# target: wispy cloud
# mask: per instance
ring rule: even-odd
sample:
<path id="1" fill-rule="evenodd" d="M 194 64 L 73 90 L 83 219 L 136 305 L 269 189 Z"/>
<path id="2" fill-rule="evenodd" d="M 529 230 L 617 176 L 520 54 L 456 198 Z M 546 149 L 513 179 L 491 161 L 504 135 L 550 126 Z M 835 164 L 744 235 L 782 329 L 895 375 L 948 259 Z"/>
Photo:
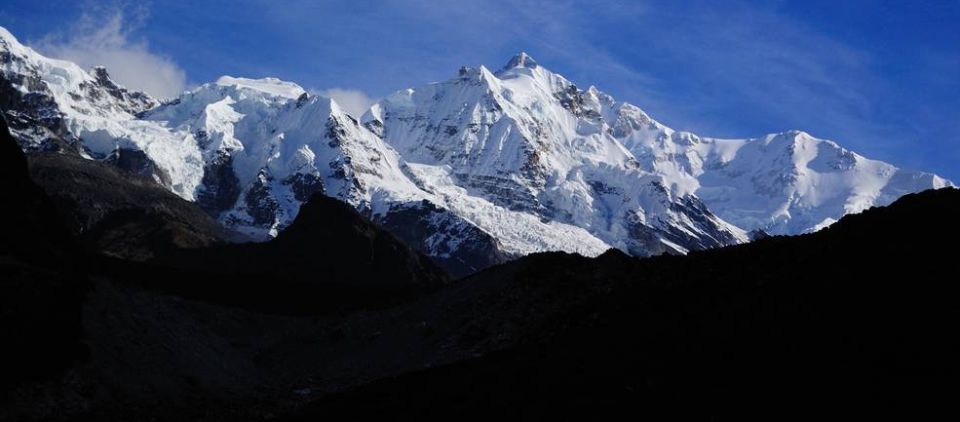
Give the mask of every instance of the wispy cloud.
<path id="1" fill-rule="evenodd" d="M 151 51 L 147 42 L 132 36 L 142 26 L 147 14 L 146 8 L 106 10 L 85 14 L 65 32 L 51 33 L 34 46 L 46 55 L 75 62 L 84 67 L 105 66 L 113 79 L 129 88 L 146 92 L 152 95 L 165 98 L 179 95 L 186 86 L 186 73 L 170 58 Z"/>
<path id="2" fill-rule="evenodd" d="M 339 88 L 331 88 L 323 90 L 313 90 L 312 92 L 319 95 L 331 98 L 350 115 L 359 118 L 373 105 L 376 100 L 360 90 Z"/>
<path id="3" fill-rule="evenodd" d="M 841 42 L 819 34 L 774 11 L 748 7 L 733 2 L 718 6 L 698 6 L 691 10 L 659 10 L 644 18 L 632 34 L 643 41 L 627 47 L 623 53 L 636 57 L 645 56 L 657 66 L 671 64 L 687 79 L 665 78 L 661 71 L 658 82 L 645 92 L 660 104 L 673 103 L 665 107 L 683 121 L 682 125 L 710 124 L 717 114 L 729 115 L 731 103 L 744 107 L 738 112 L 753 116 L 764 115 L 776 124 L 790 124 L 783 129 L 802 127 L 801 117 L 812 117 L 832 126 L 847 126 L 860 116 L 870 115 L 870 103 L 866 91 L 876 88 L 879 83 L 869 72 L 870 58 L 867 54 Z M 743 124 L 733 119 L 729 125 L 719 122 L 717 129 L 726 132 L 732 131 Z"/>

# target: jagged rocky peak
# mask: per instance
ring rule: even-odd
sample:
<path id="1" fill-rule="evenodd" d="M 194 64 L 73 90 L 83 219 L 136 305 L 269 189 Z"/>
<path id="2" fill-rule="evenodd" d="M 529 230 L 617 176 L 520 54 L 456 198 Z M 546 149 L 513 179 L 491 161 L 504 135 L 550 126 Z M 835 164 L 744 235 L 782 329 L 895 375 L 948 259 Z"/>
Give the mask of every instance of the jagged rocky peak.
<path id="1" fill-rule="evenodd" d="M 116 100 L 118 105 L 126 111 L 132 114 L 137 115 L 157 106 L 160 102 L 146 93 L 138 91 L 131 91 L 115 82 L 110 76 L 105 66 L 95 66 L 90 72 L 97 86 L 101 88 Z M 92 95 L 98 95 L 97 90 L 91 90 Z"/>
<path id="2" fill-rule="evenodd" d="M 538 67 L 538 63 L 531 57 L 525 52 L 520 52 L 511 58 L 504 67 L 504 70 L 516 68 L 534 68 Z"/>
<path id="3" fill-rule="evenodd" d="M 463 83 L 467 86 L 472 86 L 479 87 L 490 92 L 494 91 L 498 89 L 495 74 L 483 65 L 477 67 L 461 66 L 457 73 L 457 77 L 448 81 L 454 83 Z"/>
<path id="4" fill-rule="evenodd" d="M 91 73 L 100 86 L 101 86 L 115 90 L 119 90 L 120 88 L 112 79 L 109 74 L 105 66 L 96 66 L 91 69 Z"/>
<path id="5" fill-rule="evenodd" d="M 11 131 L 18 144 L 26 151 L 69 151 L 77 153 L 76 140 L 69 132 L 62 117 L 62 113 L 37 64 L 30 60 L 31 50 L 19 43 L 14 36 L 0 26 L 0 109 L 6 117 Z"/>

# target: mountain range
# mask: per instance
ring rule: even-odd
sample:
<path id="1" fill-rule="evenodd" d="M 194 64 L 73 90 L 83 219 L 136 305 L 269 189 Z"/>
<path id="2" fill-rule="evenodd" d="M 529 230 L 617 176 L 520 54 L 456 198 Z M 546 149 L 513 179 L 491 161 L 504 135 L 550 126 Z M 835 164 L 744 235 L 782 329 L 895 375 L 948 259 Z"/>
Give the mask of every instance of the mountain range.
<path id="1" fill-rule="evenodd" d="M 534 419 L 608 416 L 688 415 L 713 419 L 754 414 L 842 413 L 890 415 L 889 406 L 904 405 L 912 414 L 953 412 L 958 343 L 951 333 L 957 322 L 957 286 L 947 275 L 954 271 L 955 250 L 942 242 L 959 236 L 960 190 L 950 188 L 905 195 L 887 207 L 875 207 L 810 235 L 768 237 L 746 244 L 687 254 L 637 259 L 614 249 L 594 258 L 560 252 L 531 254 L 456 281 L 344 202 L 319 194 L 312 195 L 291 225 L 276 238 L 261 243 L 193 245 L 145 262 L 91 250 L 83 244 L 112 237 L 180 238 L 191 204 L 160 188 L 118 178 L 108 163 L 80 171 L 74 167 L 94 161 L 78 158 L 69 166 L 43 162 L 79 193 L 65 197 L 59 184 L 39 186 L 32 180 L 37 161 L 28 161 L 0 118 L 0 184 L 8 205 L 0 208 L 0 310 L 0 334 L 6 354 L 0 365 L 0 420 L 246 421 L 394 417 L 440 420 L 509 415 Z M 155 202 L 152 207 L 123 209 L 100 216 L 87 211 L 116 200 L 93 191 L 90 204 L 72 201 L 97 182 L 108 183 L 118 196 Z M 82 216 L 81 220 L 58 218 L 58 214 Z M 74 234 L 70 227 L 94 227 Z"/>
<path id="2" fill-rule="evenodd" d="M 582 89 L 521 53 L 497 70 L 464 67 L 447 81 L 393 93 L 355 117 L 334 102 L 283 80 L 224 77 L 169 99 L 156 99 L 115 84 L 103 67 L 85 71 L 72 63 L 43 57 L 0 30 L 0 271 L 0 420 L 236 421 L 346 419 L 598 419 L 610 416 L 720 419 L 754 413 L 788 419 L 802 413 L 891 417 L 893 405 L 940 418 L 956 411 L 958 289 L 952 240 L 960 237 L 960 190 L 935 175 L 898 169 L 797 131 L 740 140 L 711 139 L 673 130 L 593 87 Z"/>
<path id="3" fill-rule="evenodd" d="M 0 105 L 22 150 L 29 152 L 51 151 L 104 163 L 151 181 L 195 204 L 239 238 L 261 240 L 275 237 L 293 222 L 301 206 L 316 192 L 341 200 L 456 275 L 464 275 L 530 253 L 559 250 L 594 257 L 613 247 L 634 256 L 675 254 L 743 243 L 767 235 L 808 233 L 827 227 L 843 216 L 890 203 L 904 194 L 953 185 L 941 177 L 865 158 L 834 143 L 797 130 L 748 139 L 716 139 L 671 129 L 632 104 L 622 102 L 592 86 L 583 89 L 521 52 L 499 69 L 463 67 L 446 81 L 398 91 L 377 102 L 362 116 L 350 116 L 332 99 L 316 95 L 291 82 L 225 76 L 170 99 L 158 99 L 120 87 L 102 66 L 86 71 L 74 63 L 43 57 L 0 27 Z"/>

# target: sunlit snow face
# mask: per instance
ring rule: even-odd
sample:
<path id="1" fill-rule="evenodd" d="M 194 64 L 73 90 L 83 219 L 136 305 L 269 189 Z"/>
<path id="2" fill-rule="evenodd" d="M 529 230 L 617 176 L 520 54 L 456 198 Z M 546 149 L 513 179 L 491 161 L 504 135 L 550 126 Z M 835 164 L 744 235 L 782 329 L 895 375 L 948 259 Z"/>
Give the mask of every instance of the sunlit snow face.
<path id="1" fill-rule="evenodd" d="M 904 172 L 885 163 L 871 161 L 801 132 L 786 132 L 757 139 L 719 140 L 676 131 L 654 120 L 636 106 L 620 102 L 593 87 L 582 89 L 521 53 L 496 73 L 482 67 L 464 69 L 447 81 L 395 92 L 372 106 L 358 121 L 333 100 L 310 94 L 296 84 L 271 78 L 253 79 L 225 76 L 140 115 L 105 95 L 90 94 L 97 79 L 70 63 L 47 59 L 8 40 L 8 48 L 24 60 L 9 62 L 7 71 L 36 72 L 50 89 L 70 131 L 80 137 L 94 157 L 104 157 L 120 147 L 143 151 L 164 176 L 158 180 L 185 199 L 194 200 L 198 192 L 212 192 L 203 177 L 216 171 L 235 176 L 237 196 L 221 216 L 233 229 L 273 236 L 291 221 L 309 193 L 318 190 L 352 204 L 375 219 L 405 207 L 429 206 L 441 211 L 447 227 L 473 227 L 492 236 L 509 255 L 559 249 L 593 256 L 612 246 L 640 255 L 667 250 L 679 251 L 747 241 L 746 230 L 763 229 L 773 233 L 795 233 L 822 228 L 843 215 L 891 201 L 903 193 L 948 183 L 930 174 Z M 437 251 L 456 247 L 456 232 L 449 232 Z"/>

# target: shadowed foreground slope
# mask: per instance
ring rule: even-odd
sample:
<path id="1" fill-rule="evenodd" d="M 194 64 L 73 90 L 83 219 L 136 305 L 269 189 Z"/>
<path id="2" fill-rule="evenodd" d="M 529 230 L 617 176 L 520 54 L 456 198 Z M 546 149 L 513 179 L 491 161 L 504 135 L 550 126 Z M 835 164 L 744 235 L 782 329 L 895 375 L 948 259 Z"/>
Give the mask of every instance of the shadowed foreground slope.
<path id="1" fill-rule="evenodd" d="M 251 363 L 258 351 L 241 339 L 251 336 L 256 347 L 290 339 L 273 336 L 291 324 L 309 325 L 315 319 L 290 320 L 251 312 L 325 314 L 371 306 L 382 307 L 433 290 L 448 282 L 447 275 L 427 259 L 358 214 L 352 207 L 318 195 L 305 205 L 298 220 L 277 239 L 259 244 L 219 245 L 212 229 L 193 205 L 93 161 L 54 156 L 33 156 L 35 173 L 57 192 L 53 200 L 29 178 L 27 159 L 2 124 L 0 128 L 0 184 L 5 197 L 0 216 L 0 335 L 5 353 L 0 368 L 0 420 L 63 417 L 92 414 L 105 418 L 156 418 L 142 407 L 171 409 L 166 418 L 188 418 L 186 409 L 205 409 L 215 401 L 226 408 L 225 392 L 237 400 L 247 399 L 258 386 L 288 375 L 264 372 Z M 148 263 L 121 260 L 124 236 L 148 253 L 131 258 L 151 258 Z M 103 240 L 97 233 L 115 238 L 106 243 L 88 242 Z M 202 241 L 198 242 L 177 243 L 181 236 Z M 191 306 L 179 305 L 187 298 L 211 303 L 191 302 Z M 234 417 L 236 411 L 216 411 Z M 255 327 L 236 323 L 241 318 Z M 216 330 L 232 330 L 229 337 Z M 216 329 L 204 332 L 205 323 Z"/>
<path id="2" fill-rule="evenodd" d="M 438 288 L 448 282 L 448 275 L 429 259 L 406 245 L 391 234 L 364 218 L 346 203 L 315 193 L 302 207 L 296 220 L 275 239 L 263 243 L 223 244 L 197 249 L 183 249 L 153 263 L 156 272 L 141 280 L 143 284 L 188 297 L 282 314 L 318 314 L 364 306 L 384 306 L 396 303 Z M 117 267 L 107 264 L 104 271 Z M 136 274 L 139 268 L 128 268 Z M 124 271 L 116 275 L 124 278 Z"/>
<path id="3" fill-rule="evenodd" d="M 113 165 L 72 155 L 46 152 L 28 154 L 30 177 L 46 192 L 64 224 L 88 250 L 116 257 L 141 261 L 164 255 L 177 248 L 197 248 L 230 240 L 237 236 L 223 228 L 194 203 L 183 200 L 152 180 L 121 169 Z"/>
<path id="4" fill-rule="evenodd" d="M 958 340 L 954 333 L 960 318 L 960 289 L 956 280 L 957 240 L 960 236 L 960 190 L 945 189 L 908 195 L 890 206 L 847 217 L 823 232 L 794 238 L 774 237 L 746 245 L 676 257 L 634 260 L 613 251 L 593 260 L 559 254 L 536 255 L 481 273 L 475 279 L 496 278 L 512 271 L 511 295 L 536 294 L 540 307 L 560 300 L 572 305 L 542 321 L 527 321 L 537 327 L 519 345 L 473 360 L 380 381 L 317 401 L 292 420 L 331 415 L 366 416 L 408 414 L 430 417 L 449 415 L 571 415 L 624 411 L 642 416 L 653 410 L 713 414 L 784 404 L 778 411 L 787 414 L 838 404 L 867 413 L 892 404 L 946 405 L 956 393 Z"/>
<path id="5" fill-rule="evenodd" d="M 88 286 L 80 254 L 81 250 L 74 242 L 66 228 L 60 224 L 50 200 L 40 188 L 30 180 L 26 160 L 19 147 L 9 134 L 6 122 L 0 116 L 0 190 L 4 197 L 0 210 L 0 296 L 0 339 L 5 356 L 0 363 L 0 391 L 24 381 L 42 379 L 55 375 L 84 356 L 86 351 L 80 340 L 81 335 L 80 316 L 82 298 Z"/>

